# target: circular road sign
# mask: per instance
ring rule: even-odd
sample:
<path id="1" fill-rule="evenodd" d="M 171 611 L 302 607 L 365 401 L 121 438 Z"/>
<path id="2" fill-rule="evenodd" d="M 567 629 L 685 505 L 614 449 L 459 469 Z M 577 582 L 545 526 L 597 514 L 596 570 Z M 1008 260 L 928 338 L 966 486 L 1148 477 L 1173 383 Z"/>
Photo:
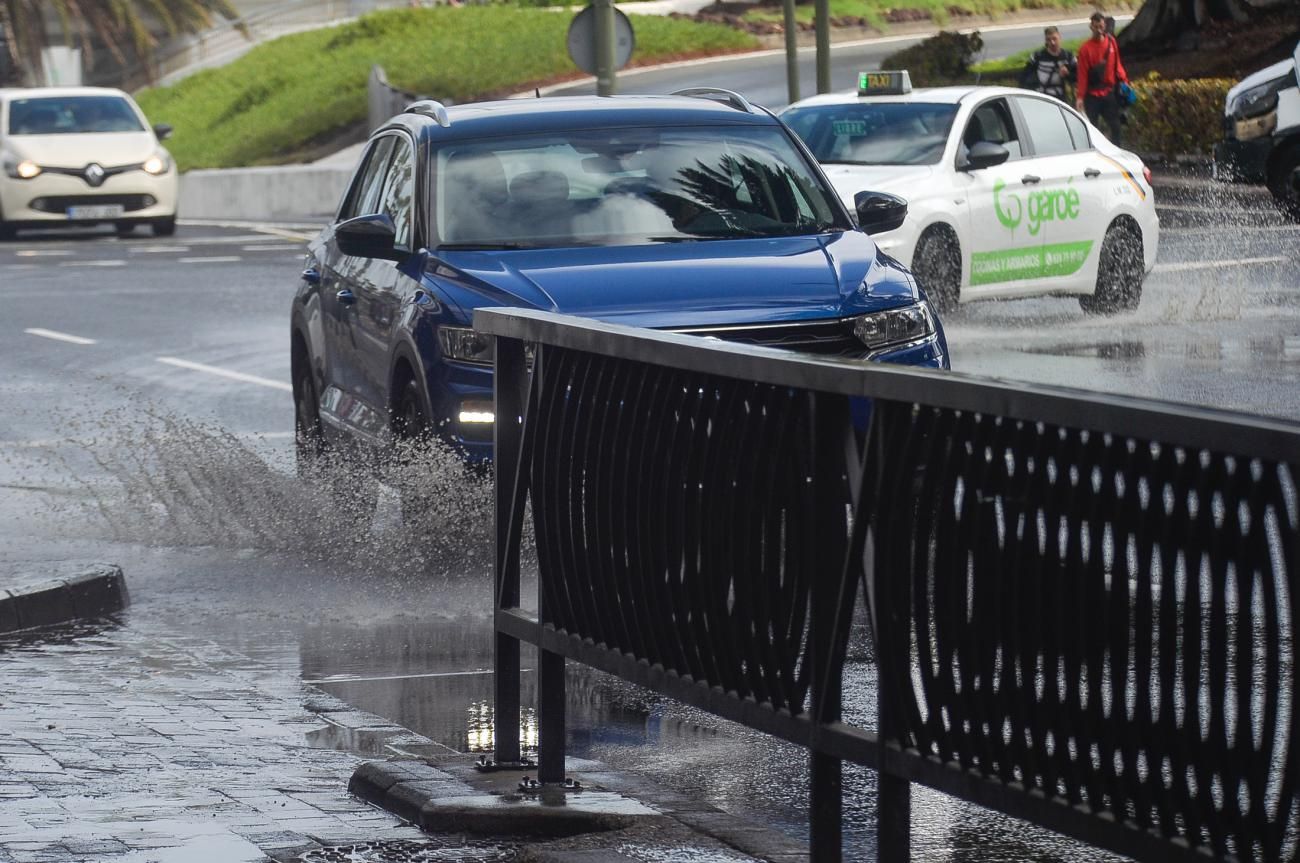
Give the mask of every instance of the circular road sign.
<path id="1" fill-rule="evenodd" d="M 596 23 L 596 11 L 593 5 L 588 5 L 575 16 L 570 25 L 567 36 L 567 45 L 570 57 L 578 67 L 589 74 L 597 74 L 595 39 Z M 635 48 L 635 39 L 630 22 L 625 14 L 615 7 L 611 7 L 614 20 L 614 51 L 615 69 L 621 68 L 627 64 Z"/>

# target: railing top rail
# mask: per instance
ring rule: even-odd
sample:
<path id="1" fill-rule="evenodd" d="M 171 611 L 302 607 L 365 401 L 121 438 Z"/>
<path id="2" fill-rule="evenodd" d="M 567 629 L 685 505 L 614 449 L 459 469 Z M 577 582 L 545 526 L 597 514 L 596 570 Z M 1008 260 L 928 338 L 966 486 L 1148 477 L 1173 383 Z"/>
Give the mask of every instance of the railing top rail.
<path id="1" fill-rule="evenodd" d="M 821 357 L 775 349 L 620 325 L 535 310 L 502 307 L 476 310 L 474 327 L 484 333 L 648 363 L 790 387 L 931 406 L 1080 429 L 1285 463 L 1300 463 L 1300 423 L 1238 412 L 1158 400 L 968 375 Z"/>

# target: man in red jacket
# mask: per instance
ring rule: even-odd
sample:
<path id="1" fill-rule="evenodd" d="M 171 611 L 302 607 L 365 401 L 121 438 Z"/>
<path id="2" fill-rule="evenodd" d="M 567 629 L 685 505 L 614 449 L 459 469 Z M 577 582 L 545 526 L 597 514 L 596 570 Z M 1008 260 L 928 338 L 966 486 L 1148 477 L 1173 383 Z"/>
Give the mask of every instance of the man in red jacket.
<path id="1" fill-rule="evenodd" d="M 1098 10 L 1090 18 L 1091 37 L 1080 45 L 1077 58 L 1077 71 L 1076 108 L 1085 111 L 1092 124 L 1100 126 L 1100 121 L 1104 119 L 1109 130 L 1110 140 L 1117 145 L 1121 145 L 1121 109 L 1115 89 L 1120 81 L 1128 82 L 1128 77 L 1119 56 L 1119 47 L 1115 38 L 1107 33 L 1105 16 Z"/>

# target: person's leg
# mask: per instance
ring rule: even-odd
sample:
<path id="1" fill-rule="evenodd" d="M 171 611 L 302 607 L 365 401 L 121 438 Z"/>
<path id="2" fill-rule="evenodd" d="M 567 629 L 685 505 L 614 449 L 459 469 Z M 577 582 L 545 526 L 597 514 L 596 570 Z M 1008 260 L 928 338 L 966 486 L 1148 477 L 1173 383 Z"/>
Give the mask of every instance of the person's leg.
<path id="1" fill-rule="evenodd" d="M 1122 125 L 1121 110 L 1117 99 L 1112 96 L 1103 98 L 1103 110 L 1107 124 L 1110 130 L 1110 140 L 1117 146 L 1122 146 Z"/>

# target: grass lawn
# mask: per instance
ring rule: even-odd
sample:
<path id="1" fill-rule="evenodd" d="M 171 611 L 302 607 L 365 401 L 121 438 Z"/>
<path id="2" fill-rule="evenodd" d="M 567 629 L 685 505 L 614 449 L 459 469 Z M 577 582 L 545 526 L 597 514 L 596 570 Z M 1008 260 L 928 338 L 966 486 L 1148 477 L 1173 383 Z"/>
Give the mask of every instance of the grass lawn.
<path id="1" fill-rule="evenodd" d="M 567 55 L 566 33 L 573 14 L 510 6 L 477 5 L 377 12 L 345 25 L 283 37 L 261 45 L 228 65 L 196 73 L 172 86 L 144 90 L 136 98 L 153 123 L 170 123 L 176 130 L 168 145 L 181 170 L 289 163 L 315 143 L 330 139 L 363 121 L 366 115 L 366 82 L 372 64 L 382 65 L 391 84 L 406 91 L 459 103 L 523 90 L 537 83 L 580 74 Z M 759 47 L 755 36 L 726 26 L 655 16 L 637 16 L 634 64 L 749 50 Z"/>

